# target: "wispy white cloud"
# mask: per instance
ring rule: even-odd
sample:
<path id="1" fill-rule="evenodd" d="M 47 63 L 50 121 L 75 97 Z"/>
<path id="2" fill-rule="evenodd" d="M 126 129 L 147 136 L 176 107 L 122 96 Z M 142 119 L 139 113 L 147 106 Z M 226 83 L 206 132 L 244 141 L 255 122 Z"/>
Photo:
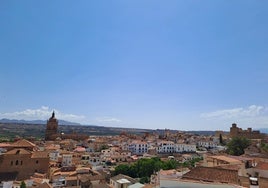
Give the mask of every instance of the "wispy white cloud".
<path id="1" fill-rule="evenodd" d="M 200 114 L 200 118 L 208 123 L 209 122 L 217 127 L 218 130 L 221 125 L 223 129 L 225 129 L 234 122 L 239 124 L 239 127 L 245 128 L 248 127 L 258 128 L 267 127 L 268 125 L 268 108 L 264 106 L 252 105 L 247 107 L 242 107 L 230 109 L 226 109 L 218 110 L 211 112 L 204 113 Z"/>
<path id="2" fill-rule="evenodd" d="M 123 121 L 117 118 L 111 117 L 99 117 L 95 119 L 97 120 L 95 121 L 102 123 L 119 123 Z"/>
<path id="3" fill-rule="evenodd" d="M 41 108 L 35 109 L 28 109 L 21 111 L 12 112 L 4 113 L 0 113 L 0 118 L 15 119 L 34 120 L 45 120 L 49 118 L 50 117 L 53 110 L 55 111 L 57 119 L 60 119 L 69 121 L 78 122 L 78 123 L 83 122 L 86 118 L 86 117 L 82 115 L 68 114 L 62 112 L 56 109 L 50 109 L 50 108 L 46 106 L 42 106 Z"/>
<path id="4" fill-rule="evenodd" d="M 244 108 L 243 107 L 230 109 L 226 109 L 214 111 L 213 112 L 203 113 L 200 116 L 201 118 L 210 119 L 218 118 L 223 119 L 243 118 L 257 117 L 258 116 L 264 115 L 266 108 L 262 106 L 252 105 L 251 106 Z"/>

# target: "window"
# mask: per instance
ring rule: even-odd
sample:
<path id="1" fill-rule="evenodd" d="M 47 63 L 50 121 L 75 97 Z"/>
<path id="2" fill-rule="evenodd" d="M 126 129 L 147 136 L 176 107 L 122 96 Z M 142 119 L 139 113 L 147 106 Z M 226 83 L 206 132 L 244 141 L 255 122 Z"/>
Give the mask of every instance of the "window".
<path id="1" fill-rule="evenodd" d="M 13 161 L 11 161 L 11 167 L 13 165 Z"/>
<path id="2" fill-rule="evenodd" d="M 40 161 L 36 160 L 36 164 L 40 163 L 38 162 Z"/>
<path id="3" fill-rule="evenodd" d="M 18 161 L 17 159 L 15 165 L 18 165 Z"/>

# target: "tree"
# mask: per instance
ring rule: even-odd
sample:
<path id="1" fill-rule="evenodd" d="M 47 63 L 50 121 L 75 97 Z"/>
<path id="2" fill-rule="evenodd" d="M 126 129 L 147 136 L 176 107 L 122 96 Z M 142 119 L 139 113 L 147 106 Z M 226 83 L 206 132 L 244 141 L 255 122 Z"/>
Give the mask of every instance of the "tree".
<path id="1" fill-rule="evenodd" d="M 140 183 L 145 184 L 145 183 L 149 183 L 150 182 L 150 178 L 148 177 L 143 177 L 140 179 Z"/>
<path id="2" fill-rule="evenodd" d="M 250 144 L 250 140 L 244 137 L 234 137 L 227 145 L 227 153 L 230 153 L 228 154 L 238 156 L 244 154 L 244 149 L 248 147 Z"/>
<path id="3" fill-rule="evenodd" d="M 220 134 L 219 137 L 219 141 L 221 145 L 223 145 L 223 141 L 222 134 Z"/>
<path id="4" fill-rule="evenodd" d="M 122 174 L 127 175 L 133 178 L 141 178 L 140 181 L 140 182 L 144 183 L 148 183 L 150 179 L 150 177 L 153 173 L 157 172 L 161 169 L 167 170 L 171 169 L 175 169 L 180 165 L 182 165 L 180 163 L 174 160 L 165 161 L 161 161 L 161 159 L 157 157 L 152 158 L 148 159 L 146 158 L 140 159 L 134 163 L 130 165 L 121 164 L 116 167 L 113 173 L 113 175 Z"/>
<path id="5" fill-rule="evenodd" d="M 130 175 L 131 174 L 130 167 L 129 166 L 124 164 L 119 164 L 121 165 L 118 165 L 115 169 L 114 173 L 115 175 L 120 174 Z"/>
<path id="6" fill-rule="evenodd" d="M 176 169 L 178 165 L 178 162 L 174 160 L 168 160 L 170 161 L 166 161 L 166 162 L 162 164 L 162 168 L 163 170 Z"/>
<path id="7" fill-rule="evenodd" d="M 268 144 L 266 143 L 261 143 L 260 147 L 263 152 L 268 152 Z"/>
<path id="8" fill-rule="evenodd" d="M 20 188 L 26 188 L 26 185 L 24 181 L 22 181 L 20 185 Z"/>

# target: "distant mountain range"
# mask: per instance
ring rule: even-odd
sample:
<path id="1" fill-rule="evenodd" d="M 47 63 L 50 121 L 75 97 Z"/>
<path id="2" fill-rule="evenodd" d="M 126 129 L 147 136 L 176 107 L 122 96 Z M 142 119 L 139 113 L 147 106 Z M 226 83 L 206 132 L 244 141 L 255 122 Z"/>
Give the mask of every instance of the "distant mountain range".
<path id="1" fill-rule="evenodd" d="M 24 120 L 10 119 L 2 118 L 4 119 L 0 119 L 0 123 L 11 124 L 35 124 L 44 125 L 48 122 L 45 120 Z M 215 133 L 215 131 L 184 131 L 186 132 L 195 134 L 208 135 L 214 135 Z M 81 124 L 79 123 L 66 121 L 64 120 L 58 120 L 60 126 L 61 125 L 72 125 L 81 126 Z M 262 133 L 268 134 L 268 128 L 259 128 L 255 130 L 259 130 Z M 101 127 L 103 126 L 89 125 L 92 127 Z M 122 128 L 117 128 L 120 129 L 124 129 Z M 116 129 L 115 127 L 114 129 Z M 163 129 L 162 131 L 164 131 Z"/>
<path id="2" fill-rule="evenodd" d="M 0 123 L 7 123 L 22 124 L 45 124 L 48 122 L 45 120 L 24 120 L 8 119 L 0 119 Z M 60 126 L 61 125 L 81 125 L 81 124 L 73 122 L 71 122 L 63 120 L 58 120 Z"/>

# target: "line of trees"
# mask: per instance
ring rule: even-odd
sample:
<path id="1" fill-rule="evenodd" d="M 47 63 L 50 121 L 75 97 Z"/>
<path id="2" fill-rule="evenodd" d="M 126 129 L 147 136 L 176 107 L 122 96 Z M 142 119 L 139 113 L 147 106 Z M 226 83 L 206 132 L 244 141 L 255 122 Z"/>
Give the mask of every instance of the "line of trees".
<path id="1" fill-rule="evenodd" d="M 141 159 L 140 159 L 134 163 L 129 165 L 123 164 L 117 166 L 114 171 L 113 174 L 114 175 L 122 174 L 127 175 L 133 178 L 140 178 L 140 182 L 143 183 L 147 183 L 150 181 L 150 177 L 153 173 L 157 172 L 161 169 L 166 170 L 179 168 L 177 167 L 187 167 L 194 166 L 196 161 L 197 162 L 201 160 L 201 158 L 197 158 L 190 161 L 189 162 L 181 163 L 175 160 L 161 161 L 161 159 L 157 157 L 156 157 L 148 159 L 147 158 Z"/>

